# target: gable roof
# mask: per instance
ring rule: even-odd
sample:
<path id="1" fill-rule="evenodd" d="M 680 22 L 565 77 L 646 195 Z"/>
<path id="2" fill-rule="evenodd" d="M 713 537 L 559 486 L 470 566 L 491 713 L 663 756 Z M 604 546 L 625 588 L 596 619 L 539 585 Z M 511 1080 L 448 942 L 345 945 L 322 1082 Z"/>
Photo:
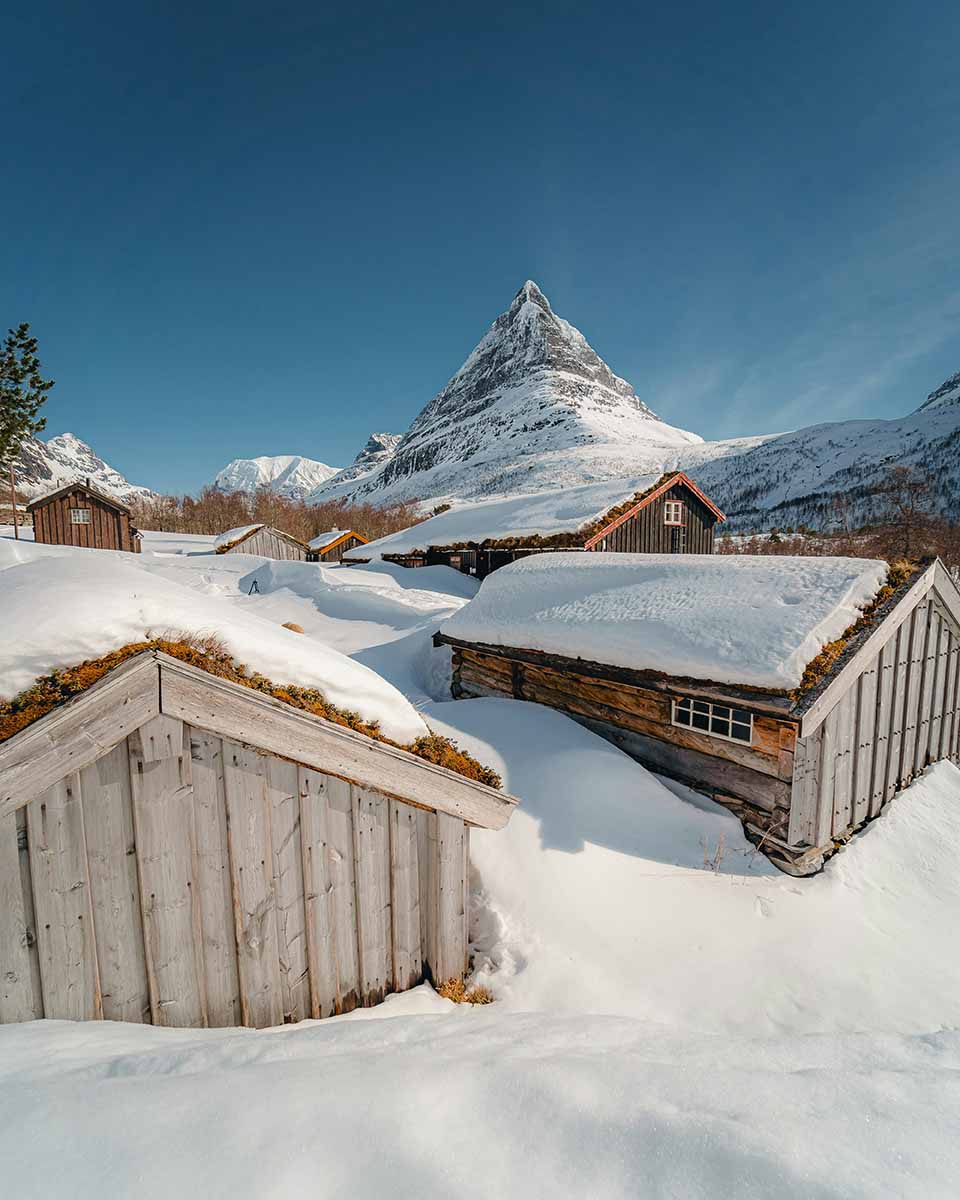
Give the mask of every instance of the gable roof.
<path id="1" fill-rule="evenodd" d="M 80 491 L 123 514 L 129 515 L 131 511 L 128 506 L 117 499 L 104 493 L 81 480 L 75 480 L 46 495 L 37 498 L 26 505 L 26 511 L 30 512 L 51 502 L 73 491 Z"/>
<path id="2" fill-rule="evenodd" d="M 607 524 L 585 542 L 584 549 L 590 550 L 604 538 L 671 489 L 679 485 L 684 487 L 697 497 L 719 521 L 724 521 L 726 516 L 684 472 L 676 472 L 664 476 L 632 506 Z"/>
<path id="3" fill-rule="evenodd" d="M 508 821 L 517 800 L 491 787 L 420 758 L 406 750 L 373 739 L 151 649 L 129 659 L 88 688 L 0 744 L 0 820 L 22 806 L 70 772 L 83 770 L 139 726 L 161 713 L 377 791 L 396 799 L 456 816 L 485 828 L 502 828 Z"/>
<path id="4" fill-rule="evenodd" d="M 342 542 L 351 538 L 355 538 L 365 545 L 369 542 L 367 538 L 353 530 L 334 529 L 317 535 L 307 543 L 309 549 L 322 553 L 334 548 Z"/>
<path id="5" fill-rule="evenodd" d="M 879 560 L 781 556 L 633 554 L 599 552 L 590 554 L 546 553 L 523 558 L 486 577 L 477 596 L 443 623 L 440 636 L 457 642 L 524 649 L 622 669 L 788 693 L 800 684 L 805 667 L 827 644 L 841 637 L 877 594 L 887 578 L 887 565 Z"/>
<path id="6" fill-rule="evenodd" d="M 262 530 L 266 530 L 279 538 L 289 542 L 306 551 L 306 545 L 286 532 L 262 523 L 247 526 L 237 527 L 220 534 L 214 541 L 214 549 L 216 553 L 221 554 L 232 550 Z"/>

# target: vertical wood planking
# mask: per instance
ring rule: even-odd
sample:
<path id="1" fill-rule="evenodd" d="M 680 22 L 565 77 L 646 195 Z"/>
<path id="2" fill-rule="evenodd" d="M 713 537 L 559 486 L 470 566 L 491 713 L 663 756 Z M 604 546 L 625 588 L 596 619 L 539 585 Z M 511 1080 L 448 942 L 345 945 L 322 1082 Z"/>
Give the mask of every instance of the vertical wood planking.
<path id="1" fill-rule="evenodd" d="M 222 741 L 218 736 L 196 728 L 188 728 L 190 748 L 196 841 L 197 891 L 200 900 L 204 978 L 208 1025 L 212 1027 L 229 1027 L 241 1024 L 241 1013 L 237 947 L 227 829 L 223 771 Z"/>
<path id="2" fill-rule="evenodd" d="M 32 943 L 34 932 L 27 910 L 20 863 L 17 814 L 12 813 L 0 818 L 0 1023 L 25 1021 L 43 1017 L 41 992 L 34 972 Z"/>
<path id="3" fill-rule="evenodd" d="M 418 857 L 420 897 L 421 952 L 425 974 L 436 987 L 442 982 L 439 972 L 438 939 L 439 913 L 438 909 L 439 883 L 437 844 L 437 814 L 433 811 L 417 810 Z"/>
<path id="4" fill-rule="evenodd" d="M 243 1024 L 258 1029 L 283 1023 L 283 1013 L 273 872 L 272 840 L 266 781 L 266 759 L 249 746 L 223 739 L 224 789 L 225 793 Z"/>
<path id="5" fill-rule="evenodd" d="M 28 836 L 45 1015 L 49 1018 L 84 1020 L 101 1018 L 102 1008 L 85 841 L 79 775 L 70 774 L 27 806 Z"/>
<path id="6" fill-rule="evenodd" d="M 135 844 L 128 748 L 126 740 L 80 773 L 80 784 L 103 1013 L 105 1019 L 139 1022 L 150 1021 L 150 998 L 146 970 Z"/>
<path id="7" fill-rule="evenodd" d="M 874 744 L 871 767 L 870 795 L 868 815 L 872 818 L 878 815 L 884 800 L 885 776 L 892 696 L 893 667 L 890 660 L 896 661 L 896 637 L 882 645 L 877 661 L 877 688 L 874 724 Z"/>
<path id="8" fill-rule="evenodd" d="M 296 764 L 272 756 L 267 759 L 267 793 L 271 814 L 274 886 L 284 1022 L 297 1022 L 310 1017 L 312 1012 L 306 940 L 306 926 L 298 769 Z"/>
<path id="9" fill-rule="evenodd" d="M 914 757 L 919 711 L 919 695 L 923 665 L 924 643 L 929 605 L 925 602 L 916 607 L 911 614 L 905 682 L 903 690 L 903 705 L 901 721 L 902 735 L 897 779 L 899 788 L 905 786 L 913 776 Z"/>
<path id="10" fill-rule="evenodd" d="M 875 750 L 875 726 L 879 665 L 878 658 L 874 658 L 859 679 L 858 686 L 857 732 L 853 782 L 853 823 L 858 826 L 868 818 L 872 791 L 872 767 Z"/>
<path id="11" fill-rule="evenodd" d="M 464 844 L 464 823 L 460 818 L 438 812 L 436 849 L 438 865 L 438 966 L 441 982 L 461 977 L 464 972 L 467 950 L 464 938 L 466 908 L 466 890 Z"/>
<path id="12" fill-rule="evenodd" d="M 816 768 L 819 756 L 820 729 L 808 737 L 798 739 L 795 747 L 789 823 L 787 840 L 791 846 L 812 845 L 815 834 L 817 794 Z"/>
<path id="13" fill-rule="evenodd" d="M 934 679 L 930 699 L 928 736 L 925 755 L 925 763 L 935 762 L 940 757 L 939 750 L 945 708 L 946 688 L 946 676 L 949 658 L 949 644 L 950 634 L 948 622 L 938 610 L 936 628 L 937 635 L 933 650 L 935 657 Z"/>
<path id="14" fill-rule="evenodd" d="M 391 895 L 393 962 L 393 989 L 403 991 L 419 983 L 423 975 L 420 917 L 420 879 L 419 874 L 417 809 L 398 801 L 389 800 L 390 831 Z"/>
<path id="15" fill-rule="evenodd" d="M 197 869 L 190 748 L 182 721 L 160 714 L 129 735 L 128 743 L 145 951 L 153 1023 L 173 1027 L 201 1027 L 207 1025 L 200 900 L 196 883 Z"/>
<path id="16" fill-rule="evenodd" d="M 835 753 L 836 740 L 837 708 L 836 706 L 821 724 L 820 751 L 817 773 L 817 788 L 818 796 L 814 846 L 825 846 L 830 840 L 832 831 Z"/>
<path id="17" fill-rule="evenodd" d="M 912 620 L 908 619 L 897 629 L 895 655 L 892 660 L 892 686 L 887 745 L 887 757 L 885 766 L 884 803 L 888 802 L 898 789 L 901 752 L 903 740 L 904 707 L 909 671 Z"/>
<path id="18" fill-rule="evenodd" d="M 836 715 L 833 768 L 833 811 L 831 831 L 834 836 L 840 835 L 851 823 L 851 791 L 853 752 L 854 725 L 856 690 L 850 688 L 833 710 Z"/>
<path id="19" fill-rule="evenodd" d="M 933 690 L 937 666 L 937 650 L 939 642 L 939 630 L 940 620 L 931 599 L 927 605 L 922 651 L 921 674 L 918 692 L 916 723 L 916 735 L 912 766 L 912 774 L 919 774 L 927 764 L 930 735 L 930 725 Z"/>
<path id="20" fill-rule="evenodd" d="M 354 855 L 356 878 L 358 940 L 360 955 L 361 994 L 365 1005 L 380 1003 L 393 986 L 392 929 L 390 897 L 390 855 L 388 802 L 381 794 L 351 786 L 354 833 Z"/>
<path id="21" fill-rule="evenodd" d="M 960 637 L 951 627 L 949 641 L 948 662 L 946 672 L 946 683 L 944 713 L 939 750 L 939 758 L 949 757 L 952 753 L 954 742 L 954 732 L 960 721 L 957 714 L 958 696 L 960 681 Z"/>

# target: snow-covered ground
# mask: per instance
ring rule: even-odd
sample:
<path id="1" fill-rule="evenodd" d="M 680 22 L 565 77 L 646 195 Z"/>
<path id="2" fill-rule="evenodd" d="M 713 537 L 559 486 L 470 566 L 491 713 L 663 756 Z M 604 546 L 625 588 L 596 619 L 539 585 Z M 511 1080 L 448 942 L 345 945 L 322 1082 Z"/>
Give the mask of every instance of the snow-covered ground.
<path id="1" fill-rule="evenodd" d="M 446 568 L 338 567 L 216 555 L 181 536 L 148 537 L 139 557 L 0 543 L 0 553 L 55 569 L 77 560 L 122 562 L 164 591 L 190 592 L 239 623 L 301 624 L 298 646 L 309 656 L 318 643 L 382 674 L 427 720 L 497 769 L 522 805 L 503 832 L 474 831 L 472 936 L 478 978 L 492 988 L 498 1003 L 480 1009 L 450 1005 L 424 987 L 360 1014 L 274 1030 L 165 1030 L 128 1025 L 47 1022 L 0 1028 L 0 1194 L 15 1197 L 319 1196 L 606 1197 L 953 1197 L 960 1173 L 960 966 L 956 934 L 960 913 L 960 771 L 948 763 L 930 769 L 817 877 L 800 881 L 778 873 L 747 843 L 732 815 L 684 789 L 667 786 L 610 745 L 556 712 L 512 700 L 447 700 L 448 658 L 429 638 L 476 590 L 475 582 Z M 0 571 L 0 606 L 5 584 L 23 565 Z"/>

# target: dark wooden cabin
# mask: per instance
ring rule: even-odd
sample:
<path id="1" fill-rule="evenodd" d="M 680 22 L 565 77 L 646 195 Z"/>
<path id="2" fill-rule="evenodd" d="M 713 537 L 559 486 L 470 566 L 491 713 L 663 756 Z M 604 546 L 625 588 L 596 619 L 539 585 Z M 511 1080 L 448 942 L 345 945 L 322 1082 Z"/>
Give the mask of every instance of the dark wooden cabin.
<path id="1" fill-rule="evenodd" d="M 309 552 L 307 546 L 286 532 L 264 525 L 253 525 L 232 530 L 220 535 L 215 544 L 215 552 L 219 554 L 236 553 L 253 555 L 282 560 L 307 561 Z"/>
<path id="2" fill-rule="evenodd" d="M 369 539 L 353 530 L 334 529 L 318 535 L 308 543 L 308 562 L 340 562 L 345 554 L 368 544 Z"/>
<path id="3" fill-rule="evenodd" d="M 561 550 L 593 552 L 688 554 L 712 554 L 716 522 L 725 520 L 724 512 L 683 472 L 669 472 L 643 491 L 629 496 L 603 514 L 561 533 L 510 534 L 494 527 L 483 539 L 443 545 L 430 542 L 431 519 L 416 528 L 416 536 L 422 539 L 414 550 L 396 554 L 382 553 L 383 559 L 411 567 L 445 565 L 482 579 L 504 565 L 533 554 Z"/>
<path id="4" fill-rule="evenodd" d="M 540 703 L 560 710 L 607 739 L 648 768 L 685 783 L 738 814 L 750 839 L 777 865 L 792 874 L 810 874 L 930 764 L 945 758 L 960 764 L 960 591 L 939 559 L 916 569 L 866 618 L 813 686 L 793 691 L 760 688 L 640 670 L 516 646 L 488 644 L 438 632 L 434 643 L 453 647 L 453 697 L 503 696 Z"/>
<path id="5" fill-rule="evenodd" d="M 34 542 L 139 553 L 142 539 L 132 524 L 130 510 L 122 502 L 97 490 L 87 480 L 74 482 L 30 503 L 26 508 L 33 518 Z"/>

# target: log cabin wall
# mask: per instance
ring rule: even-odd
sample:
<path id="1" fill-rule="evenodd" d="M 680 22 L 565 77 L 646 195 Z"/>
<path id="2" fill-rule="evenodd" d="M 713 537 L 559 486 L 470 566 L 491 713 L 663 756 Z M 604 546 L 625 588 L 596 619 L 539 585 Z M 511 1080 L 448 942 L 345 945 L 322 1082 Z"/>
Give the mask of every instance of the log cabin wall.
<path id="1" fill-rule="evenodd" d="M 668 491 L 642 508 L 633 517 L 619 525 L 592 547 L 593 551 L 614 552 L 712 554 L 714 547 L 714 528 L 717 517 L 698 497 L 682 484 L 678 483 Z M 679 501 L 684 504 L 682 526 L 664 524 L 666 501 Z"/>
<path id="2" fill-rule="evenodd" d="M 627 683 L 461 647 L 453 647 L 453 693 L 455 697 L 504 696 L 541 703 L 560 710 L 612 742 L 646 766 L 688 784 L 713 797 L 759 831 L 785 840 L 789 816 L 797 722 L 776 713 L 773 703 L 764 709 L 738 695 L 724 696 L 717 687 L 699 695 L 753 713 L 753 742 L 749 746 L 672 724 L 672 699 L 698 694 L 697 689 L 635 686 Z"/>
<path id="3" fill-rule="evenodd" d="M 366 544 L 360 538 L 352 536 L 338 543 L 332 548 L 322 552 L 314 552 L 311 556 L 311 560 L 325 562 L 338 562 L 342 560 L 344 554 Z"/>
<path id="4" fill-rule="evenodd" d="M 31 506 L 34 528 L 34 540 L 39 543 L 136 552 L 140 549 L 132 532 L 129 513 L 123 508 L 106 503 L 80 484 L 64 492 L 56 493 L 47 501 Z M 87 509 L 90 514 L 89 524 L 74 524 L 70 515 L 72 509 Z"/>
<path id="5" fill-rule="evenodd" d="M 461 975 L 466 967 L 468 827 L 462 819 L 402 802 L 161 714 L 151 718 L 101 757 L 0 819 L 0 1023 L 41 1018 L 110 1019 L 188 1027 L 244 1025 L 262 1027 L 349 1011 L 415 985 L 425 977 L 439 981 Z"/>
<path id="6" fill-rule="evenodd" d="M 248 537 L 244 538 L 224 552 L 255 555 L 280 560 L 306 561 L 308 554 L 307 548 L 292 538 L 282 535 L 280 532 L 264 526 Z"/>
<path id="7" fill-rule="evenodd" d="M 794 847 L 829 848 L 872 817 L 929 764 L 947 757 L 960 764 L 960 627 L 937 595 L 928 593 L 867 660 L 829 713 L 811 734 L 798 740 L 788 842 Z"/>

